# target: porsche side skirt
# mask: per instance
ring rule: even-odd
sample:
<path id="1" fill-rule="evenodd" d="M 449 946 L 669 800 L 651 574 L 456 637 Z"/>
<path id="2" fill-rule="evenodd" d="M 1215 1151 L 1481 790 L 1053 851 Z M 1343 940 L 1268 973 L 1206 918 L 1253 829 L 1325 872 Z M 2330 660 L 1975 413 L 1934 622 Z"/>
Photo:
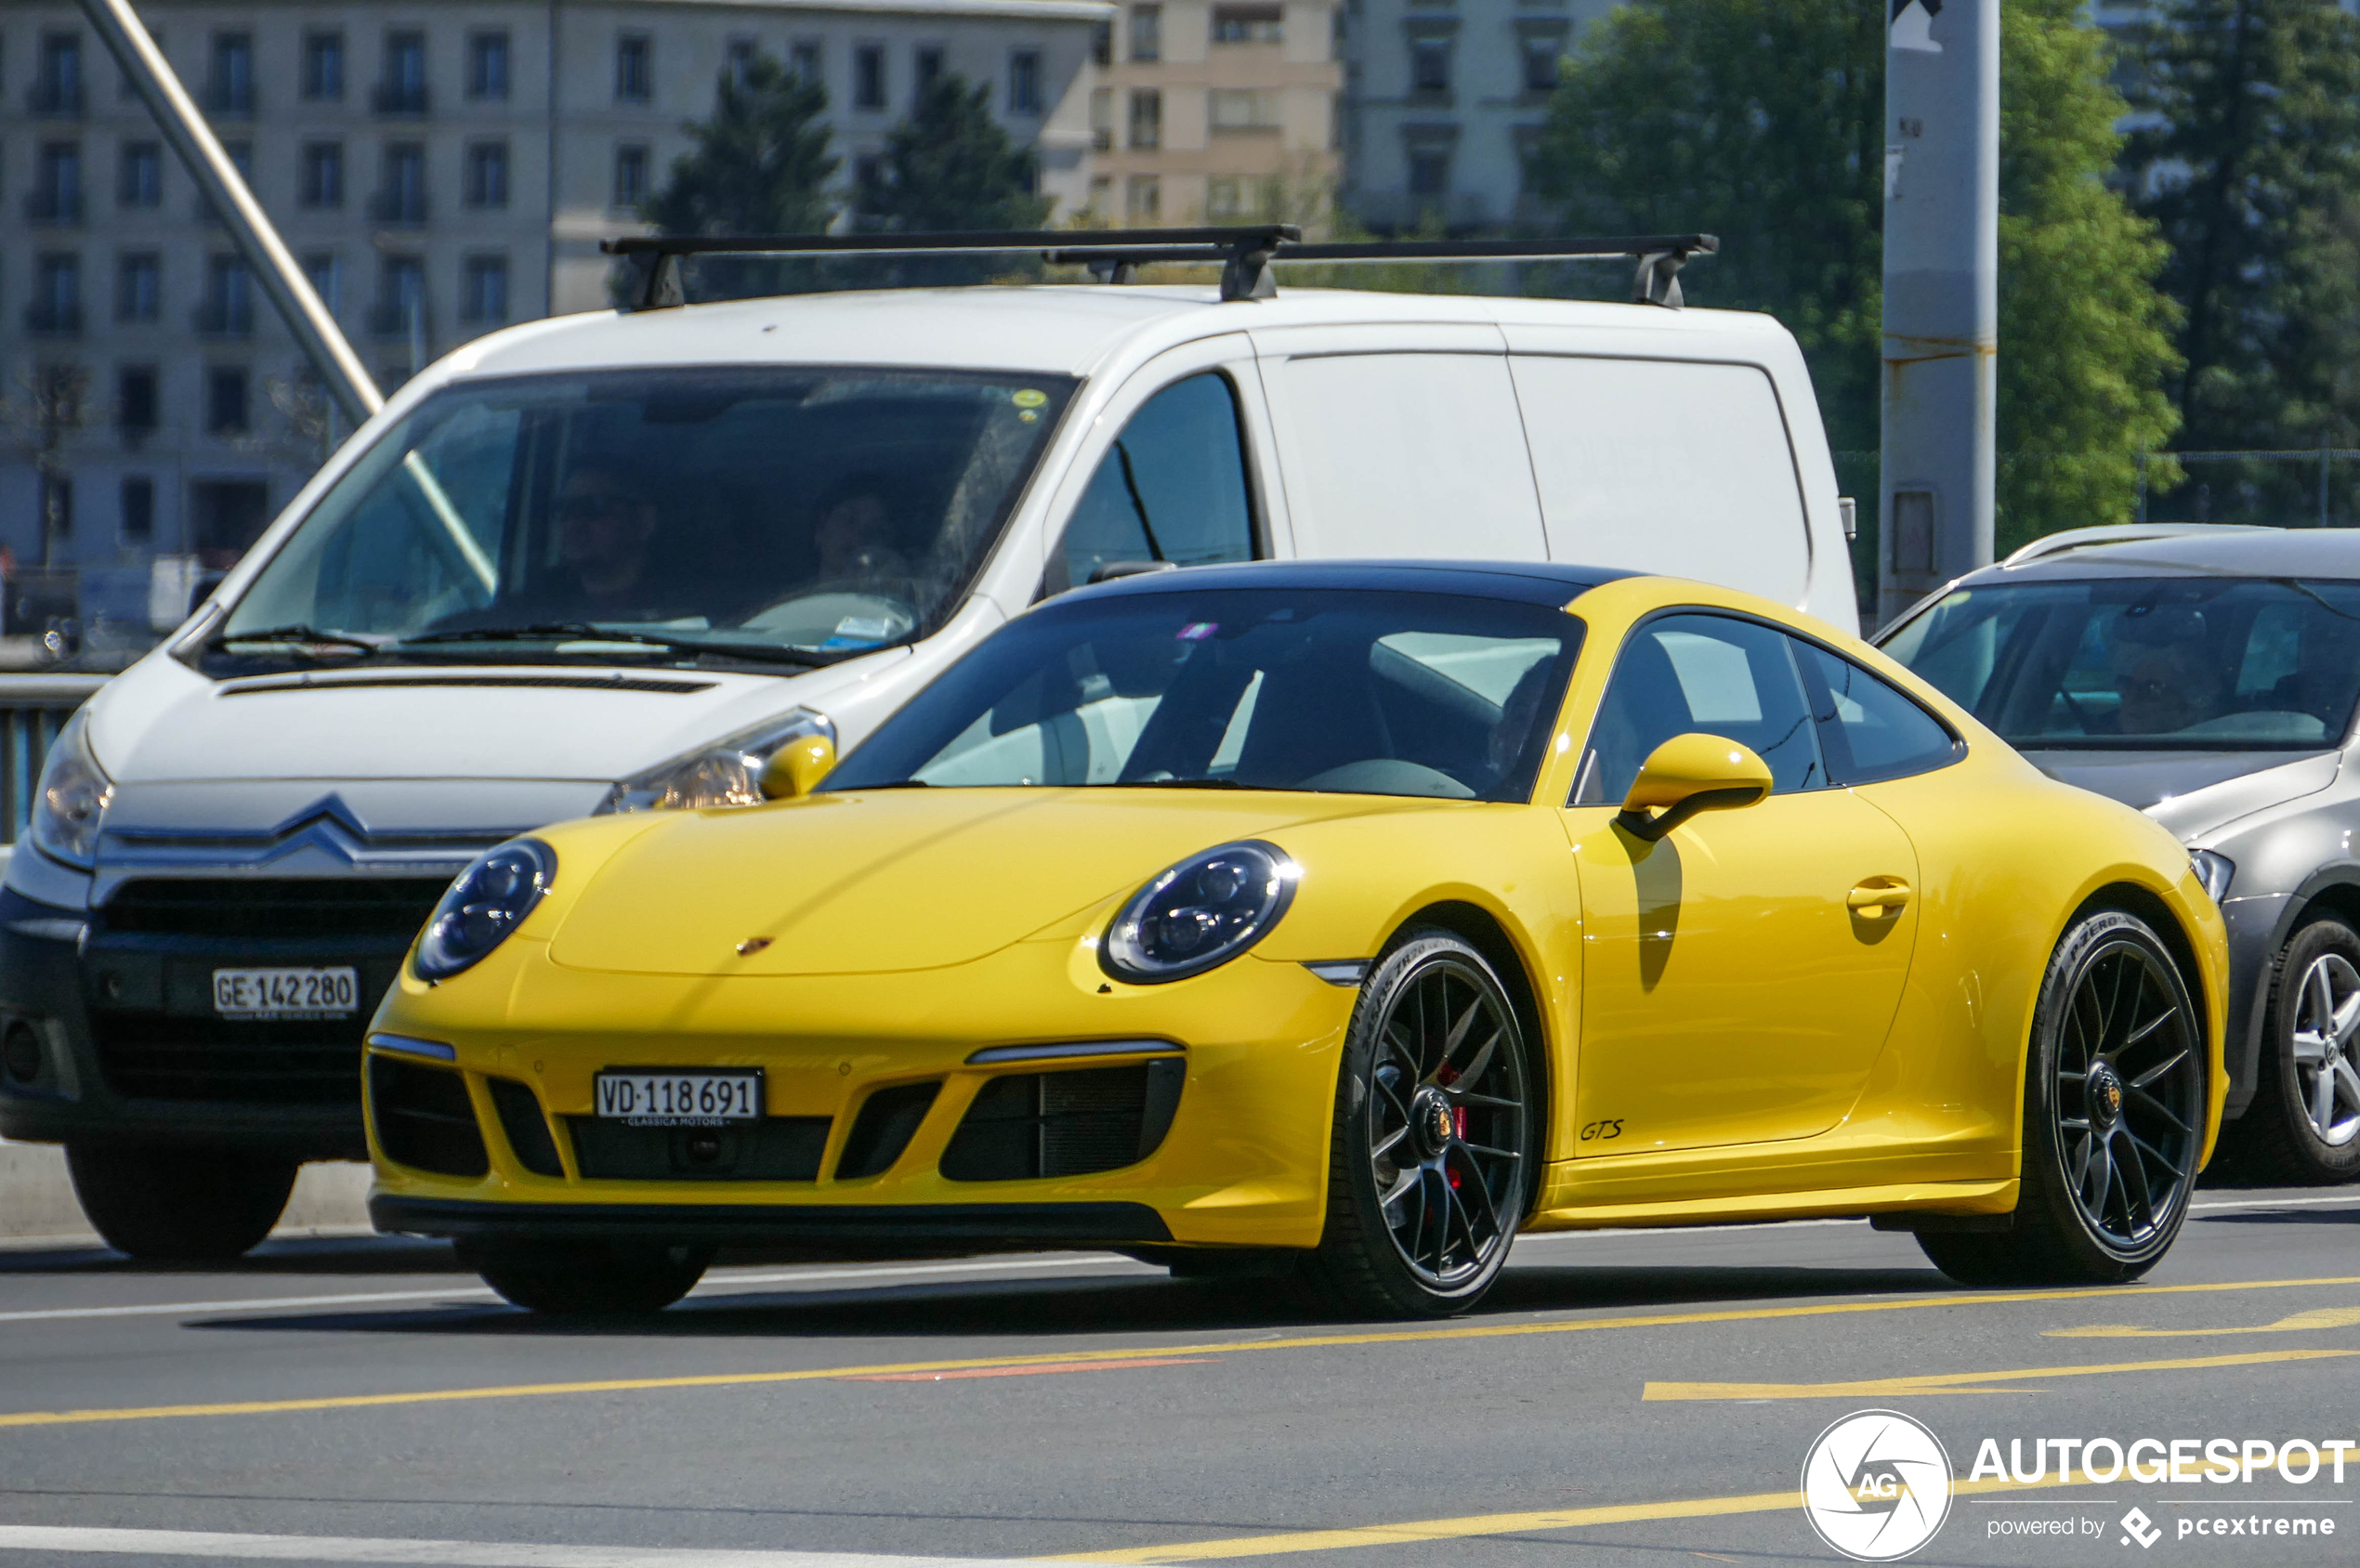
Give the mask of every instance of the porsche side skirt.
<path id="1" fill-rule="evenodd" d="M 1146 1205 L 1118 1202 L 1080 1203 L 860 1206 L 831 1205 L 784 1206 L 488 1203 L 380 1196 L 369 1200 L 370 1218 L 377 1231 L 459 1238 L 521 1236 L 586 1240 L 656 1240 L 736 1246 L 793 1244 L 856 1248 L 882 1243 L 900 1245 L 1123 1245 L 1169 1242 L 1173 1238 L 1159 1213 Z"/>

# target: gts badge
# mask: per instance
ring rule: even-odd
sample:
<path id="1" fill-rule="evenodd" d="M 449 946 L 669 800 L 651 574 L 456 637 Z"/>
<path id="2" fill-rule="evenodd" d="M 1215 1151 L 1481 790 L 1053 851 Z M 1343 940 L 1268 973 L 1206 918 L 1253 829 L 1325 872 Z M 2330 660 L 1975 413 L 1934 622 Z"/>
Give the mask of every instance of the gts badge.
<path id="1" fill-rule="evenodd" d="M 1585 1143 L 1612 1141 L 1623 1135 L 1624 1118 L 1599 1119 L 1583 1125 L 1579 1131 L 1579 1140 Z"/>

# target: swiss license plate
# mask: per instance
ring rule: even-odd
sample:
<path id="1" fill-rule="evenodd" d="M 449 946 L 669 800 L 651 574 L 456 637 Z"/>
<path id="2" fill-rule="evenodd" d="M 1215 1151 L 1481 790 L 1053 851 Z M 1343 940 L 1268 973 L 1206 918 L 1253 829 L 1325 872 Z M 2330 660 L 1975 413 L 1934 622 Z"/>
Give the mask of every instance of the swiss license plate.
<path id="1" fill-rule="evenodd" d="M 357 1012 L 359 1000 L 357 970 L 351 966 L 325 967 L 217 969 L 213 972 L 214 1004 L 219 1016 L 237 1019 L 301 1021 L 344 1018 Z"/>
<path id="2" fill-rule="evenodd" d="M 710 1127 L 761 1119 L 765 1109 L 763 1077 L 759 1069 L 725 1071 L 653 1071 L 623 1069 L 600 1072 L 595 1078 L 596 1113 L 598 1117 L 642 1127 Z"/>

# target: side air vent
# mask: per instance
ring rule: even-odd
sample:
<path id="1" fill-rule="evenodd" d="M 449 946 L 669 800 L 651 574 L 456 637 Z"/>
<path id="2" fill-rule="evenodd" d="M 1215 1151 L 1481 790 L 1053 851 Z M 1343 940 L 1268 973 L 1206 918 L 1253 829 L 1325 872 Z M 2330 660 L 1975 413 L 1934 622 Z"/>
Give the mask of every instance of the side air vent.
<path id="1" fill-rule="evenodd" d="M 872 1093 L 862 1106 L 846 1139 L 835 1173 L 837 1180 L 854 1180 L 884 1174 L 898 1159 L 939 1093 L 941 1080 L 889 1087 Z"/>
<path id="2" fill-rule="evenodd" d="M 373 1054 L 368 1067 L 371 1111 L 379 1147 L 392 1162 L 427 1172 L 465 1178 L 479 1178 L 489 1171 L 488 1154 L 461 1074 Z"/>
<path id="3" fill-rule="evenodd" d="M 1187 1069 L 1183 1060 L 1168 1059 L 1120 1067 L 1008 1076 L 991 1079 L 976 1096 L 945 1153 L 939 1169 L 947 1180 L 972 1182 L 1070 1177 L 1118 1169 L 1147 1158 L 1160 1143 L 1175 1113 Z"/>
<path id="4" fill-rule="evenodd" d="M 567 1117 L 577 1168 L 585 1179 L 669 1181 L 816 1182 L 832 1122 L 830 1117 L 774 1117 L 712 1128 L 641 1128 L 591 1117 Z"/>
<path id="5" fill-rule="evenodd" d="M 548 1177 L 562 1177 L 562 1167 L 551 1131 L 533 1091 L 520 1081 L 491 1077 L 486 1082 L 510 1148 L 520 1164 L 531 1173 Z"/>

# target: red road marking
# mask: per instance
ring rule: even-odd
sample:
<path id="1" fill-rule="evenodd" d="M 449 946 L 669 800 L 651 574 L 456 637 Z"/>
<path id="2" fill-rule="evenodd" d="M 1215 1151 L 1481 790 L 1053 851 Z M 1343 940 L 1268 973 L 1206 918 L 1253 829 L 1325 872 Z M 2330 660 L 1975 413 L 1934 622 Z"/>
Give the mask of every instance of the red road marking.
<path id="1" fill-rule="evenodd" d="M 866 1381 L 905 1381 L 913 1382 L 1099 1371 L 1156 1366 L 1205 1364 L 1211 1357 L 1169 1357 L 1103 1361 L 1052 1363 L 1013 1366 L 972 1368 L 947 1371 L 852 1375 L 837 1380 Z"/>

